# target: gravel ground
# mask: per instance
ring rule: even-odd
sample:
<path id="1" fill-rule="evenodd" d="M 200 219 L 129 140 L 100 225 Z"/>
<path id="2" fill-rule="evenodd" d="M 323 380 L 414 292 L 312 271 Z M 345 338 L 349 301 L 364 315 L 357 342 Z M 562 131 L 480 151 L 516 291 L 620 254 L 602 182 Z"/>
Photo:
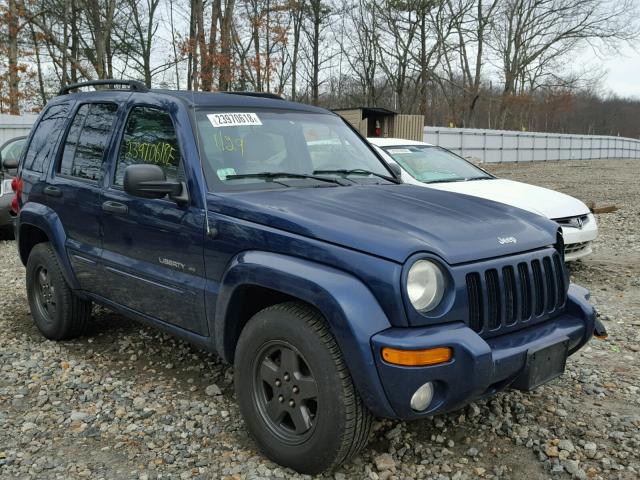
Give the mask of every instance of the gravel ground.
<path id="1" fill-rule="evenodd" d="M 24 290 L 24 270 L 17 257 L 14 241 L 1 241 L 0 250 L 0 478 L 90 478 L 95 479 L 174 478 L 306 478 L 263 459 L 249 439 L 234 400 L 231 368 L 220 363 L 217 358 L 161 333 L 129 321 L 104 309 L 96 309 L 92 331 L 80 340 L 58 343 L 43 340 L 32 324 Z M 619 211 L 598 216 L 600 234 L 593 256 L 572 266 L 573 280 L 587 287 L 611 335 L 607 341 L 595 340 L 569 360 L 566 375 L 531 393 L 509 392 L 453 413 L 418 422 L 380 421 L 368 446 L 358 458 L 331 475 L 337 479 L 354 478 L 388 479 L 543 478 L 638 479 L 640 472 L 640 242 L 637 220 L 640 213 L 640 161 L 593 162 L 495 166 L 489 168 L 498 175 L 554 188 L 598 204 L 616 204 Z"/>

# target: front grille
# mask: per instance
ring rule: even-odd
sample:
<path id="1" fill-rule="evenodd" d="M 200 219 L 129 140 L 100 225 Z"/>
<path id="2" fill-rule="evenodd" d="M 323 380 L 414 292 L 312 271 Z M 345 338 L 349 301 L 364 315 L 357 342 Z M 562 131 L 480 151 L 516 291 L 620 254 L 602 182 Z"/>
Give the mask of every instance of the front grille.
<path id="1" fill-rule="evenodd" d="M 569 254 L 573 253 L 578 252 L 588 247 L 590 243 L 591 242 L 588 241 L 584 242 L 579 242 L 565 245 L 565 254 Z"/>
<path id="2" fill-rule="evenodd" d="M 540 316 L 542 314 L 544 305 L 544 297 L 543 284 L 542 273 L 539 260 L 533 260 L 531 264 L 533 273 L 534 293 L 533 297 L 535 301 L 535 309 L 534 311 L 536 316 Z"/>
<path id="3" fill-rule="evenodd" d="M 569 217 L 553 219 L 562 226 L 576 228 L 583 228 L 589 221 L 589 214 L 582 215 Z"/>
<path id="4" fill-rule="evenodd" d="M 507 266 L 503 268 L 503 271 L 505 307 L 505 321 L 507 325 L 512 325 L 516 320 L 517 308 L 516 304 L 517 298 L 516 285 L 513 267 L 511 266 Z"/>
<path id="5" fill-rule="evenodd" d="M 498 327 L 501 322 L 501 296 L 498 273 L 494 268 L 485 272 L 485 278 L 487 294 L 488 316 L 488 324 L 490 329 L 492 330 Z"/>
<path id="6" fill-rule="evenodd" d="M 557 252 L 512 265 L 506 265 L 500 269 L 492 268 L 482 271 L 469 272 L 466 276 L 470 328 L 479 333 L 488 334 L 501 331 L 502 329 L 524 325 L 535 320 L 540 320 L 562 307 L 566 300 L 567 283 L 564 264 Z"/>

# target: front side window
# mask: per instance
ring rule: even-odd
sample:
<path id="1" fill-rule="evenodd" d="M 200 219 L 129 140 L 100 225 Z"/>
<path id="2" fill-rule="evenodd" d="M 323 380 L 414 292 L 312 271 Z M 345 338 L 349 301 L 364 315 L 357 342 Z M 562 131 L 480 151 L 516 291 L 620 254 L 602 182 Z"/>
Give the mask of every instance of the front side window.
<path id="1" fill-rule="evenodd" d="M 41 173 L 43 172 L 48 164 L 49 157 L 52 153 L 61 131 L 67 119 L 69 108 L 69 104 L 61 104 L 53 105 L 46 109 L 37 125 L 25 155 L 24 164 L 25 169 Z"/>
<path id="2" fill-rule="evenodd" d="M 95 104 L 84 104 L 78 110 L 74 118 L 66 138 L 62 155 L 57 171 L 61 175 L 75 177 L 92 181 L 98 181 L 106 149 L 110 138 L 118 107 L 115 103 L 97 103 Z"/>
<path id="3" fill-rule="evenodd" d="M 452 182 L 492 178 L 490 175 L 458 156 L 448 151 L 438 147 L 425 145 L 408 145 L 406 146 L 392 146 L 382 147 L 404 170 L 417 180 L 427 183 Z"/>
<path id="4" fill-rule="evenodd" d="M 320 176 L 330 179 L 344 177 L 354 183 L 390 183 L 384 179 L 392 175 L 371 149 L 336 115 L 320 113 L 296 112 L 281 110 L 242 112 L 236 111 L 218 111 L 201 109 L 196 112 L 198 142 L 209 191 L 223 191 L 258 188 L 278 188 L 289 182 L 286 176 L 275 178 L 274 174 L 288 174 L 300 176 Z M 307 186 L 332 185 L 308 177 Z M 306 186 L 299 182 L 295 186 Z"/>
<path id="5" fill-rule="evenodd" d="M 125 168 L 130 165 L 147 163 L 160 166 L 164 172 L 167 180 L 178 180 L 181 174 L 179 170 L 181 157 L 175 130 L 169 113 L 152 107 L 134 107 L 131 112 L 127 121 L 118 156 L 114 185 L 123 186 Z"/>

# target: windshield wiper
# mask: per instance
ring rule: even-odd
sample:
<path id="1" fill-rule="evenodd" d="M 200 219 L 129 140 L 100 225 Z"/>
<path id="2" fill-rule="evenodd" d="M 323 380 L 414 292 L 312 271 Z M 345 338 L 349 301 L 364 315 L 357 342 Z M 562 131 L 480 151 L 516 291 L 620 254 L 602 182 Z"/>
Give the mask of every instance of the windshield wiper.
<path id="1" fill-rule="evenodd" d="M 429 184 L 434 183 L 449 183 L 466 181 L 469 179 L 465 178 L 449 178 L 451 179 L 446 179 L 432 180 L 424 182 L 425 183 Z"/>
<path id="2" fill-rule="evenodd" d="M 313 175 L 282 172 L 261 172 L 259 173 L 235 174 L 225 176 L 225 180 L 233 179 L 254 178 L 270 179 L 283 178 L 288 178 L 311 179 L 341 185 L 345 185 L 337 180 Z"/>
<path id="3" fill-rule="evenodd" d="M 356 174 L 365 175 L 372 175 L 381 178 L 390 182 L 398 184 L 403 183 L 395 178 L 385 175 L 363 169 L 335 169 L 333 170 L 314 170 L 313 174 L 340 174 L 346 176 L 351 174 L 358 175 Z"/>

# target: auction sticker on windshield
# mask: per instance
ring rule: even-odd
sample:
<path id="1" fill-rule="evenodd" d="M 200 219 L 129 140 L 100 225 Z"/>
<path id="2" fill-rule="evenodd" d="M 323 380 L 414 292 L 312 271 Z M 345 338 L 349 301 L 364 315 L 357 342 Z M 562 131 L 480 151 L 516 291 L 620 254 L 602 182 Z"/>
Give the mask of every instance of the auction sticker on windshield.
<path id="1" fill-rule="evenodd" d="M 213 127 L 219 128 L 220 127 L 247 126 L 258 126 L 263 125 L 256 113 L 239 112 L 237 113 L 220 113 L 208 114 L 207 116 Z"/>

